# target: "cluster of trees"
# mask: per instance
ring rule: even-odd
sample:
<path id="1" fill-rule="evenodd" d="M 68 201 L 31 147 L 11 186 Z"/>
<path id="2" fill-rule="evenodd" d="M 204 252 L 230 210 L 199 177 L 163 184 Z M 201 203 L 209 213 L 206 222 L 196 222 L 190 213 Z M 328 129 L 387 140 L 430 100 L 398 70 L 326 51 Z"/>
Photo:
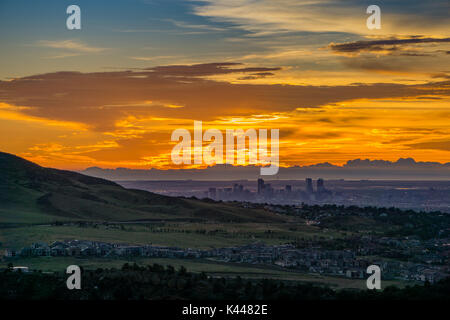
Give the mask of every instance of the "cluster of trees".
<path id="1" fill-rule="evenodd" d="M 373 219 L 374 223 L 379 222 L 396 226 L 395 230 L 391 230 L 387 232 L 386 236 L 406 236 L 415 235 L 424 240 L 434 238 L 444 238 L 450 236 L 450 213 L 437 211 L 429 212 L 409 210 L 404 210 L 392 207 L 388 208 L 368 206 L 364 207 L 336 205 L 312 205 L 302 204 L 301 209 L 296 211 L 291 207 L 285 206 L 287 214 L 296 215 L 306 219 L 314 219 L 323 214 L 330 214 L 334 217 L 347 216 L 361 216 Z M 346 230 L 345 222 L 341 227 L 333 225 L 334 228 Z M 342 218 L 340 218 L 339 222 L 343 222 Z M 321 223 L 325 226 L 327 224 Z"/>
<path id="2" fill-rule="evenodd" d="M 183 266 L 178 270 L 170 266 L 165 267 L 157 264 L 150 266 L 142 266 L 125 264 L 121 269 L 110 269 L 82 270 L 81 290 L 68 290 L 66 286 L 67 275 L 63 273 L 44 274 L 39 272 L 27 273 L 14 272 L 8 269 L 0 274 L 0 299 L 27 299 L 40 300 L 44 299 L 67 300 L 174 300 L 182 299 L 195 300 L 230 300 L 234 301 L 257 300 L 285 301 L 292 300 L 408 300 L 420 299 L 450 300 L 450 277 L 435 284 L 402 288 L 388 287 L 382 291 L 344 290 L 334 290 L 328 287 L 311 284 L 297 283 L 274 280 L 250 280 L 239 278 L 222 278 L 210 277 L 203 273 L 189 273 Z"/>

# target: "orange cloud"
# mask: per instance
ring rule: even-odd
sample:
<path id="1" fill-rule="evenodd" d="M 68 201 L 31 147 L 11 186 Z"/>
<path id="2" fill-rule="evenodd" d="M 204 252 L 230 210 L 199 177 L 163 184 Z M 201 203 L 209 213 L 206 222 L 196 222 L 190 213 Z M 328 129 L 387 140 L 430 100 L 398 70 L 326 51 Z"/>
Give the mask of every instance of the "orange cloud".
<path id="1" fill-rule="evenodd" d="M 392 160 L 402 157 L 413 157 L 418 160 L 449 161 L 449 152 L 435 141 L 448 141 L 449 134 L 449 81 L 433 82 L 417 85 L 407 85 L 388 83 L 327 86 L 259 84 L 255 85 L 216 81 L 206 77 L 224 74 L 250 74 L 261 72 L 276 72 L 279 68 L 252 68 L 230 63 L 218 63 L 187 66 L 168 66 L 141 70 L 95 73 L 61 72 L 38 75 L 0 82 L 0 119 L 5 125 L 3 131 L 15 136 L 14 140 L 8 139 L 4 133 L 0 141 L 5 151 L 17 153 L 45 165 L 78 169 L 95 165 L 109 167 L 121 166 L 171 168 L 170 153 L 173 146 L 170 140 L 171 132 L 177 128 L 191 129 L 194 120 L 202 120 L 205 128 L 231 129 L 264 128 L 279 128 L 281 137 L 280 146 L 281 165 L 310 164 L 327 161 L 341 163 L 354 158 L 365 157 Z M 22 131 L 12 124 L 27 124 Z"/>

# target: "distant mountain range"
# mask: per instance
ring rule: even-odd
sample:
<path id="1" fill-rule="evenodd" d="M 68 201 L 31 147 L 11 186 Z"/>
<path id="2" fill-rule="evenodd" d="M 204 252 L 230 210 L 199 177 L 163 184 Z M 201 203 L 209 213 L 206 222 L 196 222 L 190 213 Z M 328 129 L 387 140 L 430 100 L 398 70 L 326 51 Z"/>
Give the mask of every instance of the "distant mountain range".
<path id="1" fill-rule="evenodd" d="M 327 162 L 308 166 L 296 166 L 279 169 L 279 173 L 274 176 L 264 176 L 268 180 L 283 179 L 287 180 L 304 179 L 308 177 L 330 179 L 354 179 L 358 180 L 365 179 L 388 180 L 450 180 L 450 162 L 445 163 L 433 162 L 417 162 L 411 158 L 401 158 L 395 161 L 360 159 L 350 160 L 341 167 Z M 259 167 L 255 166 L 216 165 L 205 169 L 172 169 L 168 170 L 150 169 L 130 169 L 126 168 L 104 169 L 97 167 L 91 167 L 80 172 L 90 176 L 103 178 L 115 181 L 134 180 L 239 180 L 243 179 L 254 180 L 260 177 Z"/>
<path id="2" fill-rule="evenodd" d="M 0 152 L 0 224 L 35 223 L 48 223 L 58 221 L 101 221 L 173 220 L 256 222 L 282 222 L 286 219 L 266 210 L 247 209 L 231 204 L 216 203 L 209 201 L 205 201 L 164 196 L 141 190 L 127 189 L 113 182 L 80 174 L 75 172 L 45 168 L 14 155 Z"/>

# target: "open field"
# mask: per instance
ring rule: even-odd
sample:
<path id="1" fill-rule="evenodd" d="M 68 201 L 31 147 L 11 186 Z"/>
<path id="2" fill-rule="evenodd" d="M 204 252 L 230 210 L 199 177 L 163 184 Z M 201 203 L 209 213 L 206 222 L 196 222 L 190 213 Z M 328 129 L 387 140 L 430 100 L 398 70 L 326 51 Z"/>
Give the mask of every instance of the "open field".
<path id="1" fill-rule="evenodd" d="M 73 239 L 84 240 L 108 242 L 113 243 L 123 243 L 141 245 L 149 245 L 176 246 L 186 248 L 194 248 L 205 249 L 214 247 L 218 248 L 223 247 L 248 244 L 256 241 L 254 237 L 239 237 L 233 238 L 226 235 L 212 235 L 197 233 L 165 232 L 153 232 L 138 226 L 125 226 L 125 230 L 117 229 L 109 229 L 85 227 L 65 226 L 52 226 L 42 225 L 36 226 L 1 229 L 0 240 L 3 248 L 19 249 L 23 247 L 28 246 L 35 242 L 44 242 L 49 243 L 59 240 Z M 279 239 L 260 239 L 267 244 L 280 244 L 286 242 Z"/>
<path id="2" fill-rule="evenodd" d="M 35 242 L 44 242 L 49 243 L 59 240 L 73 239 L 142 245 L 150 244 L 205 249 L 244 245 L 258 241 L 273 245 L 281 244 L 301 238 L 325 237 L 329 239 L 342 237 L 344 233 L 333 231 L 324 232 L 319 228 L 298 223 L 294 224 L 283 223 L 279 224 L 253 223 L 197 223 L 172 222 L 168 223 L 157 223 L 93 225 L 80 226 L 76 225 L 36 225 L 5 228 L 0 228 L 0 248 L 20 249 Z"/>
<path id="3" fill-rule="evenodd" d="M 32 257 L 28 258 L 22 258 L 8 259 L 0 262 L 0 268 L 6 267 L 10 262 L 15 266 L 26 266 L 34 270 L 41 270 L 45 272 L 64 272 L 68 265 L 76 264 L 86 269 L 109 268 L 120 268 L 126 263 L 136 263 L 140 265 L 147 265 L 158 264 L 166 266 L 170 265 L 178 269 L 183 265 L 188 271 L 197 273 L 204 272 L 211 276 L 224 277 L 235 277 L 239 276 L 243 278 L 254 279 L 262 279 L 266 278 L 290 281 L 295 281 L 312 283 L 329 286 L 335 288 L 349 288 L 366 289 L 366 279 L 349 279 L 342 277 L 334 277 L 315 274 L 308 274 L 285 270 L 275 267 L 263 265 L 241 264 L 221 262 L 208 259 L 180 259 L 158 258 L 141 258 L 141 257 L 125 259 L 121 258 L 87 258 L 65 257 Z M 382 281 L 383 287 L 391 285 L 395 285 L 403 288 L 406 284 L 410 285 L 414 284 L 410 282 L 394 281 Z"/>

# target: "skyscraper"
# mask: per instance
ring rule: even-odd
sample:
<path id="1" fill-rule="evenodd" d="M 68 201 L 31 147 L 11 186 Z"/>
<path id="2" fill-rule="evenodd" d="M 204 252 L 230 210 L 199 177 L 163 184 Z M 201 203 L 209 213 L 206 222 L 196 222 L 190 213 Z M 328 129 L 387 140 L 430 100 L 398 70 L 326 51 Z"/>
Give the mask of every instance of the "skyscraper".
<path id="1" fill-rule="evenodd" d="M 311 178 L 306 178 L 306 191 L 308 194 L 312 194 L 313 192 L 313 183 Z"/>
<path id="2" fill-rule="evenodd" d="M 324 182 L 325 181 L 321 178 L 320 177 L 317 181 L 317 192 L 320 193 L 325 191 Z"/>
<path id="3" fill-rule="evenodd" d="M 216 188 L 212 187 L 210 188 L 209 189 L 209 198 L 214 199 L 216 199 Z"/>
<path id="4" fill-rule="evenodd" d="M 262 194 L 262 193 L 264 189 L 264 180 L 260 178 L 259 178 L 257 182 L 257 192 L 259 195 Z"/>

